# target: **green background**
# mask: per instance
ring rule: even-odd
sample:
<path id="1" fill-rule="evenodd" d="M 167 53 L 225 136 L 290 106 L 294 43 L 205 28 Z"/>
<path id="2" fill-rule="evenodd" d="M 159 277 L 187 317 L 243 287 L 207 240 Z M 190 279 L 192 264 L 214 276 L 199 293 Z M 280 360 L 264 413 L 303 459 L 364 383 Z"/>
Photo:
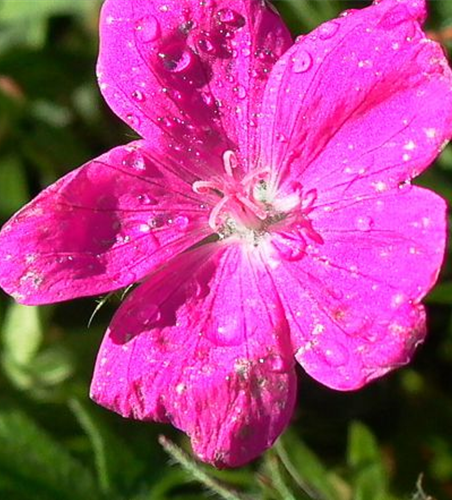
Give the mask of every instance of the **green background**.
<path id="1" fill-rule="evenodd" d="M 356 393 L 339 393 L 322 387 L 300 371 L 300 395 L 292 425 L 276 446 L 246 468 L 223 472 L 192 461 L 187 438 L 168 426 L 127 421 L 90 403 L 87 394 L 97 346 L 120 299 L 107 302 L 87 325 L 98 302 L 89 298 L 59 305 L 38 308 L 15 305 L 4 293 L 0 294 L 0 498 L 17 500 L 102 499 L 147 500 L 217 498 L 233 499 L 402 500 L 452 499 L 452 277 L 449 257 L 439 284 L 427 299 L 429 314 L 429 338 L 410 365 Z M 1 223 L 42 188 L 85 161 L 133 138 L 132 132 L 111 113 L 99 95 L 94 76 L 97 49 L 99 0 L 0 0 L 0 217 Z M 275 2 L 295 35 L 304 33 L 344 9 L 369 3 L 331 0 L 290 0 Z M 452 149 L 447 148 L 436 165 L 418 181 L 452 200 Z M 428 28 L 448 46 L 452 22 L 452 0 L 431 1 Z"/>

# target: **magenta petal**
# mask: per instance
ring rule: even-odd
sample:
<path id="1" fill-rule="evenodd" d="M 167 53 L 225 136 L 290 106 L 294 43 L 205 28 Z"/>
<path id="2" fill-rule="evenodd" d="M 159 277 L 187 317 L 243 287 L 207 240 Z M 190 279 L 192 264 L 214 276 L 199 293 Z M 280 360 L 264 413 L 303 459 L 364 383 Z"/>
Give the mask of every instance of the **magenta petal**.
<path id="1" fill-rule="evenodd" d="M 181 142 L 181 157 L 196 154 L 206 157 L 210 153 L 210 168 L 214 167 L 226 149 L 242 148 L 244 164 L 254 159 L 255 127 L 263 90 L 270 68 L 292 42 L 289 33 L 277 14 L 260 0 L 246 0 L 206 2 L 184 0 L 169 2 L 165 0 L 106 0 L 102 12 L 100 53 L 98 65 L 98 74 L 101 91 L 109 104 L 115 112 L 146 139 L 162 143 L 166 148 L 170 142 Z"/>
<path id="2" fill-rule="evenodd" d="M 76 297 L 98 294 L 127 286 L 141 279 L 162 263 L 205 237 L 210 231 L 205 210 L 190 186 L 150 157 L 143 142 L 135 142 L 127 146 L 116 148 L 69 174 L 45 190 L 18 213 L 4 226 L 0 234 L 0 285 L 20 302 L 28 304 L 50 303 Z"/>
<path id="3" fill-rule="evenodd" d="M 330 387 L 343 390 L 355 389 L 395 368 L 408 362 L 416 346 L 423 340 L 425 333 L 425 316 L 420 301 L 434 284 L 444 253 L 446 234 L 445 201 L 429 191 L 414 187 L 402 191 L 345 205 L 331 212 L 326 212 L 319 208 L 312 213 L 315 227 L 324 239 L 323 245 L 307 246 L 307 256 L 300 261 L 282 264 L 274 270 L 275 282 L 288 315 L 296 357 L 307 372 L 317 380 Z"/>
<path id="4" fill-rule="evenodd" d="M 99 352 L 91 390 L 92 399 L 126 417 L 170 422 L 190 436 L 194 450 L 202 460 L 221 466 L 239 466 L 254 458 L 271 445 L 288 423 L 295 402 L 296 380 L 287 324 L 281 307 L 264 268 L 251 262 L 239 246 L 223 247 L 208 245 L 185 255 L 157 273 L 128 297 L 115 316 Z"/>
<path id="5" fill-rule="evenodd" d="M 366 9 L 356 11 L 322 25 L 309 35 L 301 38 L 276 64 L 267 85 L 263 108 L 262 146 L 264 163 L 271 166 L 282 183 L 297 177 L 306 189 L 317 189 L 324 203 L 361 194 L 380 192 L 416 176 L 433 161 L 452 132 L 452 114 L 451 73 L 441 47 L 425 37 L 419 22 L 425 15 L 425 2 L 410 0 L 403 1 L 385 0 Z"/>

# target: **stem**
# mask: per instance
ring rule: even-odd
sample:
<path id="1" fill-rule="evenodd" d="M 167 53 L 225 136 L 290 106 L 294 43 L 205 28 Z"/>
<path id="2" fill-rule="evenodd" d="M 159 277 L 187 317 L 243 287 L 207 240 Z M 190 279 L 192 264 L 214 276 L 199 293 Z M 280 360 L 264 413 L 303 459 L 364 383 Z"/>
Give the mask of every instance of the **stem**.
<path id="1" fill-rule="evenodd" d="M 170 456 L 179 464 L 196 480 L 225 500 L 251 500 L 251 497 L 246 497 L 224 486 L 207 474 L 198 464 L 188 457 L 186 453 L 184 452 L 172 442 L 164 436 L 162 434 L 159 438 L 159 443 Z"/>

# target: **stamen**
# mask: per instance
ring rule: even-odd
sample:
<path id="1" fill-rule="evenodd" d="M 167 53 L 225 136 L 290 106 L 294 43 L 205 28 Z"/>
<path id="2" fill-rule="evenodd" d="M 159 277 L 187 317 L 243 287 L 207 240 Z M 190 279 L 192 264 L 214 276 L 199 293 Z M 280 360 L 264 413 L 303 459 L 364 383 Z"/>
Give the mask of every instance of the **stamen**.
<path id="1" fill-rule="evenodd" d="M 201 194 L 205 193 L 210 190 L 218 190 L 218 184 L 210 181 L 195 181 L 192 186 L 193 191 L 199 194 Z"/>
<path id="2" fill-rule="evenodd" d="M 259 218 L 259 219 L 264 220 L 267 218 L 267 212 L 259 207 L 258 205 L 249 199 L 245 196 L 239 193 L 235 196 L 241 203 L 251 210 L 251 212 Z"/>
<path id="3" fill-rule="evenodd" d="M 270 171 L 270 169 L 268 168 L 264 168 L 264 167 L 257 170 L 252 171 L 245 175 L 241 182 L 242 184 L 246 186 L 251 184 L 253 180 L 261 178 L 262 179 L 266 177 Z"/>
<path id="4" fill-rule="evenodd" d="M 230 150 L 228 150 L 223 153 L 223 159 L 224 167 L 226 172 L 229 177 L 233 177 L 233 169 L 237 168 L 238 163 L 237 158 L 234 152 Z"/>
<path id="5" fill-rule="evenodd" d="M 209 226 L 215 231 L 217 231 L 221 224 L 218 223 L 219 216 L 221 211 L 225 204 L 229 201 L 229 197 L 225 197 L 219 201 L 214 207 L 211 212 L 209 218 Z"/>

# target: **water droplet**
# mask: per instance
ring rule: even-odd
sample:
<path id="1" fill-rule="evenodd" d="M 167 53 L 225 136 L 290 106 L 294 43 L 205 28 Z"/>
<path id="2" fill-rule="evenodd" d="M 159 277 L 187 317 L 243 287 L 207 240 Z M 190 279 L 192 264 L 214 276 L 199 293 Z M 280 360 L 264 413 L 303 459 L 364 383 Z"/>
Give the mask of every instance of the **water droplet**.
<path id="1" fill-rule="evenodd" d="M 359 10 L 357 9 L 347 9 L 347 10 L 342 11 L 339 17 L 343 17 L 342 18 L 348 17 L 354 14 Z"/>
<path id="2" fill-rule="evenodd" d="M 234 87 L 234 91 L 236 92 L 239 99 L 243 99 L 246 97 L 247 93 L 245 87 L 244 87 L 241 85 L 236 85 L 238 86 Z"/>
<path id="3" fill-rule="evenodd" d="M 215 46 L 210 39 L 206 37 L 207 38 L 200 38 L 198 41 L 198 47 L 204 52 L 211 54 L 215 53 L 216 49 Z"/>
<path id="4" fill-rule="evenodd" d="M 145 96 L 142 91 L 138 90 L 134 90 L 136 91 L 132 92 L 132 97 L 135 101 L 142 102 L 145 100 Z"/>
<path id="5" fill-rule="evenodd" d="M 135 115 L 130 113 L 126 115 L 126 119 L 130 126 L 134 128 L 138 127 L 140 124 L 140 119 Z"/>
<path id="6" fill-rule="evenodd" d="M 241 27 L 245 25 L 245 19 L 242 15 L 235 11 L 231 9 L 227 8 L 223 8 L 217 12 L 217 16 L 220 22 L 237 28 Z"/>
<path id="7" fill-rule="evenodd" d="M 349 360 L 349 354 L 345 346 L 335 341 L 331 340 L 327 341 L 322 338 L 321 346 L 315 348 L 327 363 L 329 365 L 332 367 L 339 367 L 347 365 Z"/>
<path id="8" fill-rule="evenodd" d="M 294 73 L 302 73 L 308 71 L 311 67 L 313 62 L 312 57 L 310 53 L 304 50 L 298 51 L 296 56 L 292 59 L 293 63 L 293 68 Z"/>
<path id="9" fill-rule="evenodd" d="M 391 306 L 393 309 L 397 309 L 405 303 L 406 303 L 408 299 L 404 293 L 397 293 L 391 297 Z"/>
<path id="10" fill-rule="evenodd" d="M 188 35 L 192 29 L 196 26 L 196 23 L 192 20 L 188 20 L 180 25 L 179 27 L 179 31 L 185 35 Z"/>
<path id="11" fill-rule="evenodd" d="M 142 194 L 137 197 L 140 204 L 145 205 L 156 205 L 158 204 L 158 200 L 147 194 Z"/>
<path id="12" fill-rule="evenodd" d="M 179 73 L 185 71 L 191 67 L 194 63 L 194 59 L 195 57 L 192 51 L 188 50 L 184 50 L 182 53 L 177 55 L 176 57 L 171 55 L 171 56 L 164 54 L 159 54 L 159 55 L 163 62 L 164 67 L 169 71 L 175 73 Z"/>
<path id="13" fill-rule="evenodd" d="M 139 320 L 145 327 L 149 327 L 156 323 L 161 317 L 159 305 L 150 303 L 152 304 L 146 304 L 146 307 L 141 309 L 141 311 L 138 315 Z"/>
<path id="14" fill-rule="evenodd" d="M 176 388 L 175 389 L 176 391 L 179 395 L 184 393 L 185 392 L 187 387 L 186 384 L 181 382 L 182 383 L 177 384 Z"/>
<path id="15" fill-rule="evenodd" d="M 305 255 L 306 243 L 301 236 L 297 237 L 293 237 L 285 234 L 275 234 L 272 240 L 273 245 L 282 259 L 288 261 L 294 261 L 302 259 Z"/>
<path id="16" fill-rule="evenodd" d="M 132 149 L 127 156 L 123 159 L 123 165 L 136 170 L 142 172 L 146 170 L 146 163 L 144 158 L 140 151 L 136 149 Z"/>
<path id="17" fill-rule="evenodd" d="M 285 359 L 281 356 L 277 354 L 270 354 L 266 360 L 269 370 L 276 373 L 283 373 L 288 371 L 289 367 L 289 365 Z"/>
<path id="18" fill-rule="evenodd" d="M 371 231 L 374 225 L 374 221 L 371 217 L 367 216 L 358 216 L 355 222 L 355 225 L 358 230 L 363 232 L 367 232 Z"/>
<path id="19" fill-rule="evenodd" d="M 141 19 L 136 25 L 135 28 L 143 42 L 151 42 L 159 38 L 161 33 L 160 26 L 159 22 L 156 17 L 151 15 Z"/>
<path id="20" fill-rule="evenodd" d="M 319 27 L 318 31 L 319 37 L 320 39 L 325 40 L 332 38 L 337 32 L 339 28 L 339 23 L 335 21 L 332 21 L 325 23 Z"/>
<path id="21" fill-rule="evenodd" d="M 182 215 L 175 217 L 172 221 L 172 226 L 177 230 L 183 232 L 185 232 L 190 222 L 188 217 L 184 215 Z"/>
<path id="22" fill-rule="evenodd" d="M 241 322 L 235 318 L 226 318 L 226 321 L 222 321 L 219 325 L 217 329 L 211 333 L 214 338 L 212 339 L 218 343 L 218 344 L 226 346 L 240 345 L 245 337 L 245 333 L 242 322 Z"/>

